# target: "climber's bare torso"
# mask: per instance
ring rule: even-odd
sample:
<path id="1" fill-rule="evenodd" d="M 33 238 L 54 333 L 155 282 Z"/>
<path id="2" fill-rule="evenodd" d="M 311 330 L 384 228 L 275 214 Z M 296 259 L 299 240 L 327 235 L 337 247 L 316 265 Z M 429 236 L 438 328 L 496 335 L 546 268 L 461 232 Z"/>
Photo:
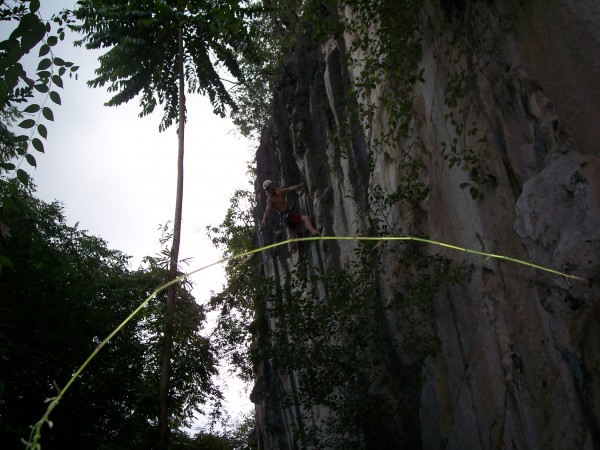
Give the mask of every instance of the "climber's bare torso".
<path id="1" fill-rule="evenodd" d="M 301 221 L 313 236 L 318 236 L 319 232 L 313 227 L 308 216 L 297 213 L 294 213 L 287 215 L 289 208 L 285 195 L 289 192 L 294 192 L 299 190 L 305 185 L 303 183 L 286 188 L 278 188 L 273 182 L 266 188 L 267 196 L 267 203 L 263 219 L 261 223 L 264 228 L 266 225 L 266 221 L 269 216 L 272 208 L 290 218 L 286 221 L 285 225 L 296 234 L 295 225 Z"/>
<path id="2" fill-rule="evenodd" d="M 269 205 L 279 212 L 286 211 L 289 207 L 285 195 L 291 189 L 285 189 L 274 188 L 268 191 L 267 206 L 268 209 Z"/>

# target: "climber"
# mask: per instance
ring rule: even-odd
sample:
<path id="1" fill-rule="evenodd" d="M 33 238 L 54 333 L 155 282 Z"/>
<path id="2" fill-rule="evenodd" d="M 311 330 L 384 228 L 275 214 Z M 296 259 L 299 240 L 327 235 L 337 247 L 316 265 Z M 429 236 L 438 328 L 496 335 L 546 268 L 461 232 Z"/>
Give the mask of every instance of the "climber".
<path id="1" fill-rule="evenodd" d="M 277 188 L 276 184 L 271 180 L 267 180 L 263 182 L 263 187 L 267 193 L 267 206 L 262 221 L 262 227 L 266 227 L 266 221 L 270 214 L 272 207 L 280 213 L 280 224 L 290 229 L 298 239 L 302 236 L 301 232 L 296 229 L 297 225 L 303 222 L 305 226 L 313 236 L 319 236 L 320 234 L 312 225 L 309 217 L 296 212 L 291 211 L 284 195 L 289 192 L 296 192 L 304 186 L 304 182 L 287 188 Z"/>

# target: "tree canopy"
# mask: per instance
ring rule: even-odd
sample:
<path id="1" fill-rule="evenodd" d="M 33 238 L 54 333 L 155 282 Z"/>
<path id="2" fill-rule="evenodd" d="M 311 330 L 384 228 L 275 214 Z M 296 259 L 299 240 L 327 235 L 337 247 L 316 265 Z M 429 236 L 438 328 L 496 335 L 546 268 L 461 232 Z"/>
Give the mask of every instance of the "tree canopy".
<path id="1" fill-rule="evenodd" d="M 96 71 L 97 77 L 89 81 L 89 85 L 95 87 L 108 85 L 108 91 L 116 93 L 106 104 L 110 106 L 120 105 L 140 95 L 141 116 L 151 113 L 159 102 L 165 109 L 160 129 L 164 130 L 178 118 L 178 30 L 183 30 L 185 76 L 189 92 L 196 92 L 208 96 L 217 114 L 224 116 L 228 107 L 234 108 L 235 104 L 221 77 L 228 74 L 238 79 L 242 76 L 237 60 L 238 53 L 250 53 L 252 49 L 252 34 L 248 22 L 256 10 L 249 2 L 233 0 L 193 0 L 189 1 L 171 0 L 158 1 L 154 0 L 79 0 L 76 15 L 82 22 L 74 28 L 85 36 L 78 42 L 90 49 L 108 48 L 107 52 L 100 58 L 100 66 Z"/>
<path id="2" fill-rule="evenodd" d="M 60 203 L 43 203 L 17 183 L 0 180 L 0 220 L 9 230 L 0 239 L 0 245 L 13 264 L 14 270 L 5 267 L 0 274 L 2 293 L 0 297 L 0 448 L 19 448 L 20 439 L 29 435 L 28 427 L 39 419 L 46 407 L 44 399 L 54 396 L 97 345 L 157 286 L 165 282 L 167 272 L 157 260 L 149 257 L 147 267 L 134 270 L 128 268 L 128 257 L 119 251 L 109 249 L 103 240 L 66 223 Z M 85 441 L 87 448 L 148 448 L 156 439 L 157 396 L 160 356 L 160 327 L 164 313 L 164 296 L 158 296 L 100 352 L 52 414 L 53 428 L 46 431 L 42 439 L 44 448 L 80 448 Z M 179 285 L 176 311 L 174 372 L 171 424 L 175 430 L 188 423 L 201 404 L 220 401 L 220 394 L 210 378 L 217 372 L 214 351 L 202 332 L 205 313 L 189 292 L 190 285 Z"/>

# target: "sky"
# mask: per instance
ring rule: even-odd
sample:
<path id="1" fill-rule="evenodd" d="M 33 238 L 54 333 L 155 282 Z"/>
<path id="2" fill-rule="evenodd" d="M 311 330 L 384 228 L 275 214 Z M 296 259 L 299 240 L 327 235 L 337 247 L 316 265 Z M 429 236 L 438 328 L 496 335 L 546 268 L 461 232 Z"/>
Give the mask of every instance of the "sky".
<path id="1" fill-rule="evenodd" d="M 178 147 L 176 125 L 159 134 L 158 127 L 162 117 L 162 110 L 140 119 L 137 98 L 119 107 L 102 106 L 112 96 L 103 88 L 87 88 L 86 81 L 92 78 L 102 51 L 92 51 L 72 46 L 73 36 L 69 36 L 53 48 L 54 54 L 79 66 L 77 79 L 64 78 L 64 89 L 58 89 L 62 102 L 60 107 L 47 100 L 54 113 L 54 121 L 41 120 L 48 127 L 48 139 L 44 142 L 45 154 L 35 152 L 37 169 L 22 161 L 20 167 L 28 172 L 37 186 L 37 197 L 46 202 L 57 200 L 63 204 L 67 222 L 107 241 L 109 248 L 119 250 L 131 256 L 132 269 L 136 269 L 144 256 L 153 256 L 160 251 L 161 226 L 174 218 L 177 151 Z M 206 235 L 206 226 L 221 224 L 235 189 L 250 188 L 246 169 L 255 149 L 252 143 L 239 136 L 230 120 L 213 115 L 209 100 L 197 94 L 187 96 L 187 118 L 185 137 L 185 155 L 183 219 L 180 259 L 190 258 L 187 269 L 192 270 L 220 260 L 221 255 Z M 211 291 L 220 291 L 224 282 L 224 267 L 216 266 L 194 275 L 191 279 L 194 284 L 194 295 L 199 303 L 208 301 Z M 232 415 L 251 408 L 242 384 L 236 380 L 229 380 L 227 397 Z M 42 1 L 41 14 L 46 21 L 57 10 L 74 7 L 76 0 Z M 0 38 L 5 38 L 7 30 L 0 30 Z M 31 52 L 37 62 L 37 48 Z"/>

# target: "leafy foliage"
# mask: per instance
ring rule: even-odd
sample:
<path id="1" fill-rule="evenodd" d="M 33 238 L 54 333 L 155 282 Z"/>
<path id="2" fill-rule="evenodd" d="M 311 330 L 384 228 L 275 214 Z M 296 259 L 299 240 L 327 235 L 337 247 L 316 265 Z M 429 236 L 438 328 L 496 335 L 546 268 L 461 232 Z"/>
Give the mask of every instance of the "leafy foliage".
<path id="1" fill-rule="evenodd" d="M 444 103 L 447 109 L 444 119 L 454 135 L 450 141 L 441 143 L 441 155 L 451 169 L 455 167 L 468 174 L 468 180 L 458 185 L 462 190 L 467 188 L 473 200 L 479 198 L 481 186 L 487 185 L 493 189 L 497 188 L 497 178 L 485 165 L 480 157 L 487 143 L 487 134 L 479 129 L 476 121 L 470 121 L 470 110 L 474 101 L 471 93 L 475 91 L 476 74 L 482 52 L 485 40 L 478 38 L 485 33 L 486 22 L 481 12 L 470 2 L 459 2 L 454 5 L 443 5 L 446 15 L 455 21 L 453 41 L 453 46 L 449 48 L 441 55 L 440 62 L 446 66 L 447 82 L 444 91 Z"/>
<path id="2" fill-rule="evenodd" d="M 301 22 L 303 0 L 272 0 L 263 2 L 263 7 L 257 10 L 257 14 L 253 18 L 253 39 L 257 44 L 252 54 L 238 54 L 239 66 L 243 73 L 243 81 L 232 87 L 231 93 L 238 107 L 231 114 L 233 122 L 239 129 L 242 135 L 257 140 L 266 125 L 271 112 L 271 100 L 273 91 L 285 72 L 285 55 L 291 50 L 296 41 Z"/>
<path id="3" fill-rule="evenodd" d="M 117 93 L 107 102 L 108 106 L 120 105 L 140 95 L 141 116 L 151 113 L 159 102 L 165 110 L 158 130 L 163 131 L 177 120 L 179 137 L 174 227 L 169 266 L 169 280 L 176 279 L 180 246 L 184 180 L 185 88 L 186 81 L 188 91 L 208 95 L 215 112 L 224 117 L 227 107 L 236 107 L 220 77 L 222 71 L 228 71 L 233 77 L 240 78 L 241 73 L 235 56 L 237 52 L 250 52 L 254 46 L 247 28 L 246 18 L 252 11 L 252 7 L 245 8 L 238 0 L 194 0 L 185 2 L 178 0 L 137 0 L 132 2 L 121 0 L 79 0 L 76 14 L 83 22 L 74 28 L 85 35 L 79 43 L 86 43 L 87 49 L 110 48 L 100 59 L 100 66 L 96 71 L 97 77 L 88 83 L 93 87 L 108 85 L 108 90 Z M 159 447 L 166 450 L 169 445 L 169 402 L 172 373 L 171 366 L 175 299 L 174 284 L 167 287 L 167 295 L 161 368 L 159 428 Z"/>
<path id="4" fill-rule="evenodd" d="M 303 35 L 324 41 L 334 34 L 339 34 L 342 28 L 336 20 L 331 20 L 321 23 L 324 9 L 335 10 L 334 2 L 323 2 L 316 0 L 265 0 L 255 3 L 260 6 L 256 8 L 252 23 L 252 39 L 256 42 L 252 54 L 239 54 L 238 59 L 243 75 L 243 81 L 232 87 L 231 93 L 237 106 L 231 115 L 233 121 L 243 136 L 258 140 L 266 125 L 271 114 L 272 96 L 283 79 L 290 76 L 287 65 L 289 55 L 296 50 L 299 36 Z"/>
<path id="5" fill-rule="evenodd" d="M 442 286 L 466 280 L 470 275 L 470 268 L 452 263 L 449 259 L 438 255 L 426 255 L 414 244 L 402 251 L 360 244 L 357 248 L 350 268 L 311 273 L 299 268 L 290 273 L 281 289 L 281 300 L 277 299 L 278 291 L 273 288 L 270 299 L 275 308 L 269 312 L 275 323 L 264 357 L 276 360 L 283 370 L 297 377 L 299 386 L 296 395 L 290 392 L 286 405 L 298 404 L 305 413 L 296 431 L 303 446 L 345 449 L 370 448 L 397 448 L 400 442 L 409 447 L 416 443 L 401 441 L 406 439 L 392 423 L 400 417 L 403 428 L 416 419 L 414 413 L 406 410 L 406 397 L 418 394 L 418 369 L 424 358 L 439 352 L 433 312 L 437 294 Z M 380 282 L 390 264 L 399 269 L 394 299 L 384 305 L 380 295 Z M 398 365 L 396 353 L 404 355 L 404 366 Z M 390 331 L 386 317 L 395 317 Z"/>
<path id="6" fill-rule="evenodd" d="M 275 361 L 281 372 L 298 379 L 298 388 L 282 399 L 282 407 L 297 407 L 304 413 L 296 425 L 296 438 L 302 447 L 348 448 L 393 448 L 399 441 L 398 430 L 386 424 L 400 416 L 406 428 L 416 416 L 405 410 L 404 396 L 418 395 L 418 367 L 426 357 L 439 351 L 434 318 L 435 298 L 443 286 L 464 281 L 470 277 L 471 267 L 455 264 L 441 255 L 427 255 L 416 245 L 394 246 L 359 243 L 349 268 L 319 271 L 301 262 L 282 279 L 260 277 L 260 266 L 241 260 L 228 266 L 228 282 L 224 290 L 211 299 L 212 308 L 220 310 L 216 341 L 242 373 L 252 374 L 252 365 L 263 359 Z M 214 243 L 224 249 L 225 256 L 247 251 L 252 244 L 253 228 L 253 202 L 250 192 L 237 191 L 222 225 L 208 229 Z M 384 196 L 382 190 L 373 190 L 373 209 L 368 211 L 370 230 L 377 234 L 393 233 L 388 214 L 403 199 L 401 195 Z M 399 272 L 395 294 L 384 307 L 380 296 L 380 282 L 390 265 Z M 409 363 L 399 371 L 392 355 L 401 352 Z M 393 334 L 400 336 L 399 348 L 394 348 L 387 331 L 391 323 Z M 265 322 L 270 323 L 268 330 L 263 327 Z"/>
<path id="7" fill-rule="evenodd" d="M 0 3 L 0 20 L 9 23 L 13 28 L 8 38 L 0 43 L 0 78 L 4 81 L 0 86 L 0 109 L 2 113 L 2 122 L 0 126 L 4 128 L 18 118 L 26 117 L 17 125 L 28 133 L 19 136 L 12 140 L 13 149 L 8 156 L 24 158 L 30 166 L 36 167 L 37 163 L 34 154 L 28 151 L 32 146 L 35 151 L 43 153 L 45 148 L 42 139 L 47 139 L 47 129 L 41 120 L 54 121 L 54 115 L 48 101 L 61 106 L 61 97 L 57 88 L 63 88 L 63 78 L 67 73 L 70 77 L 78 70 L 77 66 L 55 55 L 52 48 L 65 38 L 65 27 L 71 26 L 72 20 L 69 11 L 64 11 L 46 23 L 39 15 L 40 0 L 27 1 L 4 2 Z M 0 164 L 2 169 L 16 172 L 16 178 L 24 184 L 30 183 L 28 175 L 23 169 L 17 167 L 7 158 L 7 154 L 3 152 L 0 156 Z M 23 66 L 23 58 L 39 45 L 38 62 L 35 80 L 29 77 Z M 41 101 L 33 102 L 34 94 L 41 94 Z M 27 103 L 29 103 L 22 111 L 16 108 Z M 57 29 L 52 34 L 52 24 L 58 25 Z"/>
<path id="8" fill-rule="evenodd" d="M 219 431 L 211 430 L 202 430 L 192 437 L 176 436 L 176 442 L 173 446 L 173 450 L 191 450 L 195 449 L 202 450 L 254 450 L 258 448 L 254 431 L 255 429 L 255 418 L 249 415 L 242 418 L 241 420 L 224 430 Z"/>
<path id="9" fill-rule="evenodd" d="M 147 259 L 147 268 L 134 271 L 128 270 L 128 257 L 118 251 L 108 249 L 104 241 L 66 224 L 59 203 L 47 204 L 37 199 L 14 181 L 0 181 L 1 220 L 11 233 L 0 238 L 0 246 L 13 263 L 14 270 L 5 270 L 0 273 L 2 318 L 0 322 L 0 448 L 18 448 L 20 439 L 28 434 L 28 427 L 43 414 L 45 398 L 53 397 L 99 342 L 123 320 L 155 286 L 165 283 L 166 271 L 151 258 Z M 164 296 L 159 296 L 104 348 L 53 412 L 53 427 L 43 435 L 44 448 L 80 448 L 83 443 L 90 448 L 148 448 L 156 441 L 157 399 L 160 352 L 160 333 L 156 330 L 164 315 Z M 189 285 L 180 285 L 177 292 L 174 375 L 171 421 L 174 428 L 187 424 L 201 403 L 220 401 L 220 395 L 210 378 L 216 371 L 215 355 L 207 339 L 201 335 L 204 313 L 189 292 Z"/>
<path id="10" fill-rule="evenodd" d="M 22 141 L 20 141 L 14 133 L 8 128 L 21 116 L 17 108 L 11 107 L 0 111 L 0 178 L 7 178 L 10 173 L 16 169 L 16 165 L 12 162 L 20 155 L 23 156 L 26 152 Z M 26 173 L 23 177 L 27 177 Z"/>
<path id="11" fill-rule="evenodd" d="M 235 259 L 228 262 L 226 269 L 227 283 L 222 291 L 212 296 L 209 308 L 220 312 L 213 337 L 220 354 L 220 359 L 228 362 L 246 382 L 252 381 L 252 335 L 254 316 L 260 309 L 260 299 L 264 294 L 267 284 L 260 277 L 257 255 L 248 259 Z M 206 227 L 208 234 L 215 246 L 223 250 L 224 257 L 245 252 L 254 248 L 254 217 L 256 202 L 254 194 L 246 190 L 237 190 L 234 194 L 224 220 L 219 226 Z"/>
<path id="12" fill-rule="evenodd" d="M 161 132 L 178 120 L 179 105 L 178 94 L 178 31 L 182 27 L 185 46 L 185 75 L 189 91 L 208 95 L 216 113 L 224 117 L 227 107 L 235 107 L 233 100 L 221 78 L 221 71 L 226 71 L 236 78 L 241 78 L 242 74 L 236 59 L 237 53 L 251 53 L 252 43 L 247 21 L 254 10 L 235 0 L 196 0 L 184 2 L 173 0 L 158 2 L 151 0 L 126 1 L 122 0 L 80 0 L 75 14 L 83 22 L 74 28 L 85 36 L 79 43 L 90 49 L 110 48 L 100 59 L 100 66 L 96 71 L 97 77 L 88 82 L 91 87 L 108 86 L 108 90 L 116 94 L 105 104 L 109 106 L 121 105 L 140 95 L 141 116 L 151 113 L 159 102 L 165 108 L 160 128 Z"/>
<path id="13" fill-rule="evenodd" d="M 354 100 L 364 127 L 370 128 L 375 112 L 388 124 L 382 135 L 372 140 L 369 156 L 372 170 L 379 157 L 386 152 L 394 156 L 396 164 L 402 173 L 397 192 L 404 196 L 403 200 L 410 205 L 416 205 L 425 198 L 430 189 L 419 179 L 424 167 L 424 155 L 426 151 L 414 127 L 413 118 L 413 104 L 415 84 L 425 81 L 424 70 L 418 68 L 421 55 L 422 33 L 421 0 L 404 1 L 401 5 L 391 0 L 345 0 L 344 4 L 350 12 L 345 21 L 346 33 L 352 37 L 348 51 L 349 64 L 356 69 L 358 74 L 352 86 Z"/>

